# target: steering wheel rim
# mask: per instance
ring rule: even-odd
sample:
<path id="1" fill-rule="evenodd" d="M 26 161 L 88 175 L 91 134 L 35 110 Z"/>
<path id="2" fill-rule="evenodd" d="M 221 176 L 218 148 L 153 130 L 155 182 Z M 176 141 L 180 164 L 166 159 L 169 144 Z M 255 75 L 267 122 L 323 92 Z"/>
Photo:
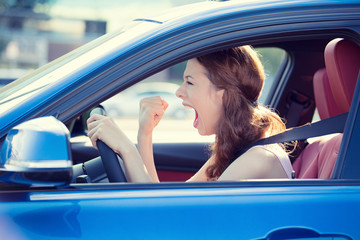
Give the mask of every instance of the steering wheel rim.
<path id="1" fill-rule="evenodd" d="M 127 182 L 124 172 L 121 165 L 120 164 L 118 159 L 118 155 L 108 146 L 102 141 L 98 139 L 97 144 L 98 150 L 104 166 L 105 171 L 107 175 L 109 182 Z M 90 116 L 94 115 L 95 114 L 104 115 L 105 117 L 105 111 L 101 106 L 95 108 L 90 112 Z"/>

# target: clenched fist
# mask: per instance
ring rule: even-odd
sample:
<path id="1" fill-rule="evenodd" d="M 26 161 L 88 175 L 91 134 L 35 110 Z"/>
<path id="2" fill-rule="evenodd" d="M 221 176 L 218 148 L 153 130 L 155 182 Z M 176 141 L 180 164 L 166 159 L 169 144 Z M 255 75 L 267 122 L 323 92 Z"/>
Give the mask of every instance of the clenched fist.
<path id="1" fill-rule="evenodd" d="M 155 96 L 157 97 L 151 97 L 145 98 L 140 101 L 139 123 L 139 131 L 143 134 L 151 134 L 153 130 L 157 125 L 161 119 L 164 113 L 168 106 L 168 103 L 159 96 Z"/>

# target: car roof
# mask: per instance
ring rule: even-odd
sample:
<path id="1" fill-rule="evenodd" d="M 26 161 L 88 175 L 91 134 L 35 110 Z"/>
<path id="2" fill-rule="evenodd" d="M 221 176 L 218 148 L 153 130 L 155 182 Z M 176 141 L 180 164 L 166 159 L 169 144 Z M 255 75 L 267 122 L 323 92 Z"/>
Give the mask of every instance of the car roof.
<path id="1" fill-rule="evenodd" d="M 148 18 L 136 19 L 133 21 L 152 21 L 160 23 L 163 23 L 180 19 L 187 18 L 191 19 L 191 21 L 199 20 L 213 16 L 225 15 L 234 12 L 249 13 L 253 11 L 264 11 L 275 12 L 280 10 L 278 9 L 289 8 L 296 8 L 318 6 L 323 5 L 328 7 L 332 4 L 336 9 L 340 3 L 343 6 L 349 4 L 359 3 L 359 0 L 233 0 L 231 1 L 207 1 L 185 5 L 173 8 L 164 12 Z"/>

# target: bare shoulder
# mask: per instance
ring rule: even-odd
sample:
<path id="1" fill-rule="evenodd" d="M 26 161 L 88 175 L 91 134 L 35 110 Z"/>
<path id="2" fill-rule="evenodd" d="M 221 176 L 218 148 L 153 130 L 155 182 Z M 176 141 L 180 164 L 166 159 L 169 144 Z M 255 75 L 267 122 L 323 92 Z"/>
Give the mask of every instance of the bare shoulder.
<path id="1" fill-rule="evenodd" d="M 276 178 L 282 178 L 287 177 L 286 173 L 282 167 L 280 162 L 278 158 L 274 152 L 266 148 L 262 147 L 254 147 L 249 150 L 236 159 L 224 172 L 220 177 L 219 180 L 231 180 L 231 181 L 243 179 L 253 179 Z"/>

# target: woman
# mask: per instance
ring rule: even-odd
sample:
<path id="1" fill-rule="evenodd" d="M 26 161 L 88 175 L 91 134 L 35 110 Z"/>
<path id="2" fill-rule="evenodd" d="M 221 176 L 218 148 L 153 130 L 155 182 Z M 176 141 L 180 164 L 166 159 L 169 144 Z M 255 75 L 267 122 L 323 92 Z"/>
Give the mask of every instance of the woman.
<path id="1" fill-rule="evenodd" d="M 218 180 L 229 181 L 244 179 L 275 178 L 290 178 L 292 170 L 291 164 L 285 151 L 277 144 L 265 146 L 254 146 L 237 158 L 233 159 L 238 151 L 246 148 L 260 139 L 280 132 L 285 130 L 285 126 L 278 115 L 257 103 L 264 84 L 264 71 L 256 52 L 249 46 L 243 46 L 213 53 L 189 60 L 184 73 L 184 81 L 175 94 L 183 100 L 183 105 L 195 109 L 195 119 L 193 125 L 198 131 L 200 135 L 216 135 L 215 142 L 212 147 L 212 155 L 199 171 L 187 181 L 214 181 Z M 112 119 L 97 115 L 92 116 L 88 121 L 89 136 L 95 148 L 98 138 L 103 141 L 118 154 L 123 157 L 127 178 L 132 182 L 159 182 L 154 163 L 152 145 L 152 132 L 161 119 L 167 107 L 167 103 L 159 97 L 143 99 L 140 104 L 138 143 L 138 150 L 116 125 Z"/>

